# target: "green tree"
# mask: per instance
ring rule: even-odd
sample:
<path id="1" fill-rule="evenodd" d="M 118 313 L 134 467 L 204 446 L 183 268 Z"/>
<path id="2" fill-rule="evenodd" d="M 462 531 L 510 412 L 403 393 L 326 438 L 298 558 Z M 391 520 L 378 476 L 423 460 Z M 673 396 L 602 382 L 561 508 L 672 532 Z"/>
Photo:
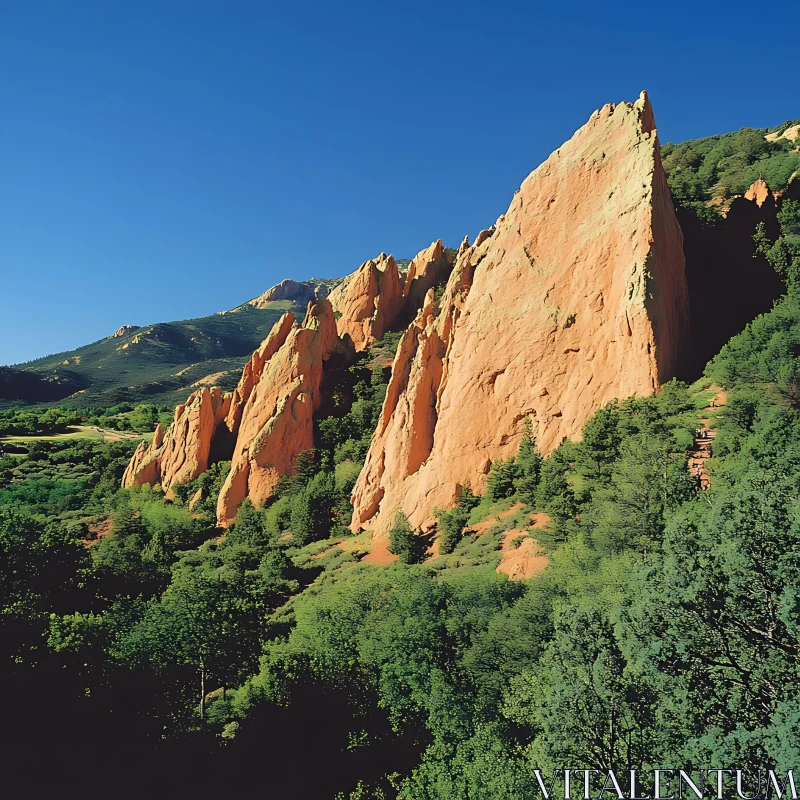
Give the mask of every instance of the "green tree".
<path id="1" fill-rule="evenodd" d="M 520 471 L 513 457 L 506 460 L 499 459 L 492 463 L 487 479 L 486 496 L 490 501 L 495 502 L 512 496 L 515 491 L 515 481 L 520 475 Z"/>
<path id="2" fill-rule="evenodd" d="M 617 401 L 613 401 L 599 410 L 584 425 L 578 463 L 585 475 L 592 479 L 608 479 L 609 466 L 618 456 L 622 438 L 619 428 L 619 407 Z"/>
<path id="3" fill-rule="evenodd" d="M 424 560 L 427 548 L 427 544 L 424 538 L 414 532 L 406 517 L 400 509 L 395 515 L 392 527 L 389 532 L 390 545 L 388 551 L 398 556 L 401 563 L 412 564 L 420 563 Z"/>
<path id="4" fill-rule="evenodd" d="M 518 493 L 528 505 L 534 505 L 540 478 L 543 459 L 537 448 L 536 440 L 532 433 L 532 427 L 529 417 L 524 420 L 523 434 L 516 459 L 520 472 L 515 484 Z"/>

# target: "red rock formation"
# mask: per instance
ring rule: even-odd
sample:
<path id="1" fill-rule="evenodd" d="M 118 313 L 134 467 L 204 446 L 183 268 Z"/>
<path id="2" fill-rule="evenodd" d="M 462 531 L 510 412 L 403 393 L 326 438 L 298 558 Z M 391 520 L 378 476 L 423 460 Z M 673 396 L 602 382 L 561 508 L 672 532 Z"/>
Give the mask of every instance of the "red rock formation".
<path id="1" fill-rule="evenodd" d="M 451 505 L 464 484 L 481 491 L 491 462 L 516 454 L 525 418 L 531 418 L 540 447 L 547 453 L 567 436 L 575 437 L 597 408 L 616 397 L 652 393 L 675 372 L 681 345 L 687 336 L 688 306 L 681 232 L 676 220 L 661 163 L 653 114 L 645 93 L 634 104 L 604 105 L 575 135 L 527 178 L 493 231 L 483 232 L 471 248 L 463 245 L 441 301 L 434 304 L 432 294 L 401 340 L 378 427 L 353 494 L 353 526 L 385 534 L 396 509 L 402 508 L 415 526 L 429 526 L 433 507 Z"/>
<path id="2" fill-rule="evenodd" d="M 404 306 L 403 288 L 395 259 L 381 252 L 378 258 L 365 262 L 330 293 L 329 300 L 338 317 L 337 324 L 339 336 L 349 335 L 357 351 L 364 350 L 381 337 L 395 322 Z"/>
<path id="3" fill-rule="evenodd" d="M 141 442 L 123 475 L 123 486 L 159 483 L 169 496 L 172 485 L 192 480 L 208 468 L 212 452 L 221 440 L 226 443 L 225 452 L 217 454 L 217 458 L 232 456 L 232 468 L 218 500 L 219 521 L 224 527 L 233 519 L 242 500 L 248 496 L 257 506 L 268 497 L 280 477 L 291 472 L 298 454 L 313 447 L 312 415 L 319 405 L 323 363 L 336 350 L 341 348 L 331 305 L 325 298 L 310 303 L 302 325 L 296 324 L 292 313 L 284 314 L 244 368 L 238 386 L 232 394 L 222 394 L 218 388 L 202 389 L 190 396 L 186 403 L 176 409 L 174 421 L 166 432 L 158 426 L 151 446 Z"/>
<path id="4" fill-rule="evenodd" d="M 242 375 L 232 397 L 229 410 L 225 420 L 226 427 L 230 433 L 235 435 L 238 431 L 244 409 L 254 387 L 260 379 L 264 366 L 284 343 L 294 323 L 294 315 L 291 311 L 281 317 L 271 330 L 267 337 L 253 354 L 243 370 Z"/>
<path id="5" fill-rule="evenodd" d="M 406 307 L 413 314 L 421 307 L 428 290 L 448 277 L 452 268 L 452 264 L 440 239 L 418 254 L 411 262 L 405 279 L 404 292 Z"/>
<path id="6" fill-rule="evenodd" d="M 191 481 L 208 468 L 212 442 L 224 433 L 231 437 L 236 434 L 244 407 L 264 365 L 284 342 L 295 318 L 290 311 L 278 320 L 260 347 L 246 364 L 236 390 L 231 394 L 222 394 L 217 387 L 201 389 L 190 396 L 185 404 L 176 408 L 174 421 L 166 432 L 158 425 L 151 445 L 141 442 L 123 475 L 122 487 L 147 484 L 160 484 L 168 493 L 173 484 Z M 227 455 L 233 450 L 231 445 Z"/>
<path id="7" fill-rule="evenodd" d="M 759 208 L 768 202 L 774 204 L 774 199 L 772 193 L 767 184 L 763 179 L 759 178 L 748 189 L 745 194 L 745 199 L 755 202 Z"/>
<path id="8" fill-rule="evenodd" d="M 321 298 L 310 305 L 302 325 L 290 325 L 289 329 L 278 323 L 263 346 L 265 355 L 271 351 L 259 370 L 252 369 L 250 379 L 243 373 L 239 403 L 244 397 L 230 472 L 219 497 L 217 511 L 219 525 L 225 527 L 234 519 L 240 503 L 247 497 L 257 506 L 268 498 L 281 476 L 290 474 L 300 453 L 313 447 L 313 413 L 319 406 L 323 364 L 339 346 L 332 306 L 327 299 Z M 229 420 L 235 417 L 233 403 Z"/>
<path id="9" fill-rule="evenodd" d="M 153 441 L 149 447 L 145 442 L 140 443 L 123 476 L 122 487 L 146 484 L 160 484 L 169 498 L 171 485 L 191 481 L 208 468 L 212 441 L 218 427 L 228 414 L 231 396 L 214 387 L 201 389 L 191 395 L 185 404 L 176 407 L 173 421 L 166 433 L 158 425 Z"/>

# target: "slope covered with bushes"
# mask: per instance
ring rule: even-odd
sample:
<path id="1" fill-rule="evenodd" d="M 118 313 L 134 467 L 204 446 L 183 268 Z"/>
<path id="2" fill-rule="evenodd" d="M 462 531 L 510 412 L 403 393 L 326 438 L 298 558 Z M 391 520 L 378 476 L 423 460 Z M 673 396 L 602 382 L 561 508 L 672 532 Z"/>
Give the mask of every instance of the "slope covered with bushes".
<path id="1" fill-rule="evenodd" d="M 672 194 L 679 202 L 708 200 L 719 195 L 725 196 L 742 195 L 756 179 L 763 178 L 773 190 L 784 189 L 792 175 L 800 169 L 800 156 L 797 143 L 785 138 L 768 141 L 765 137 L 771 129 L 744 128 L 738 131 L 684 142 L 679 144 L 667 143 L 662 148 L 663 162 Z M 777 129 L 781 131 L 800 120 L 793 122 L 789 121 Z"/>

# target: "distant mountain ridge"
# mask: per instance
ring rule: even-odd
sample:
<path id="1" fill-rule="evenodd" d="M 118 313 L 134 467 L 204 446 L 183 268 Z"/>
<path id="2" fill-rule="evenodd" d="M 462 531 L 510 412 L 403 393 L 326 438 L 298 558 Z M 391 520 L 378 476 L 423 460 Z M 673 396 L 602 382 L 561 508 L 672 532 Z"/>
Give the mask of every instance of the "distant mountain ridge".
<path id="1" fill-rule="evenodd" d="M 258 309 L 246 304 L 230 312 L 187 320 L 155 324 L 139 327 L 123 326 L 108 337 L 73 350 L 46 356 L 24 364 L 7 368 L 0 399 L 8 401 L 41 402 L 59 402 L 75 406 L 105 406 L 126 401 L 177 403 L 207 376 L 214 378 L 214 383 L 226 385 L 225 376 L 230 373 L 230 384 L 235 385 L 242 367 L 282 314 L 297 307 L 292 302 L 278 302 Z"/>

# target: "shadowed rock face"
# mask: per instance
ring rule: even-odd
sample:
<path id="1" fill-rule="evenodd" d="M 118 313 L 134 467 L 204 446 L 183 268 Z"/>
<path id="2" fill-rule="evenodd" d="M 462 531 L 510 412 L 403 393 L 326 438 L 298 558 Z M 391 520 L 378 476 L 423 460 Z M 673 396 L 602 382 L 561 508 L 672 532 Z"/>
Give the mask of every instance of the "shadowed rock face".
<path id="1" fill-rule="evenodd" d="M 644 92 L 635 104 L 606 105 L 526 180 L 493 230 L 482 233 L 471 248 L 463 244 L 440 303 L 431 295 L 401 340 L 378 427 L 353 495 L 353 526 L 385 533 L 396 509 L 402 508 L 415 526 L 428 526 L 434 506 L 450 506 L 464 484 L 482 491 L 491 461 L 516 454 L 526 417 L 530 417 L 542 451 L 548 452 L 566 437 L 577 437 L 585 421 L 602 405 L 616 397 L 651 393 L 676 373 L 682 346 L 688 341 L 688 298 L 681 236 L 661 164 L 652 109 Z"/>
<path id="2" fill-rule="evenodd" d="M 745 196 L 733 199 L 725 216 L 712 225 L 703 224 L 691 211 L 678 207 L 676 212 L 683 232 L 687 283 L 689 288 L 691 341 L 677 376 L 690 382 L 698 377 L 707 363 L 733 335 L 737 334 L 755 317 L 768 311 L 784 291 L 784 283 L 761 255 L 756 256 L 753 235 L 759 222 L 764 222 L 769 236 L 775 239 L 779 234 L 777 211 L 780 203 L 788 194 L 777 200 L 764 181 L 759 180 L 751 186 Z"/>

